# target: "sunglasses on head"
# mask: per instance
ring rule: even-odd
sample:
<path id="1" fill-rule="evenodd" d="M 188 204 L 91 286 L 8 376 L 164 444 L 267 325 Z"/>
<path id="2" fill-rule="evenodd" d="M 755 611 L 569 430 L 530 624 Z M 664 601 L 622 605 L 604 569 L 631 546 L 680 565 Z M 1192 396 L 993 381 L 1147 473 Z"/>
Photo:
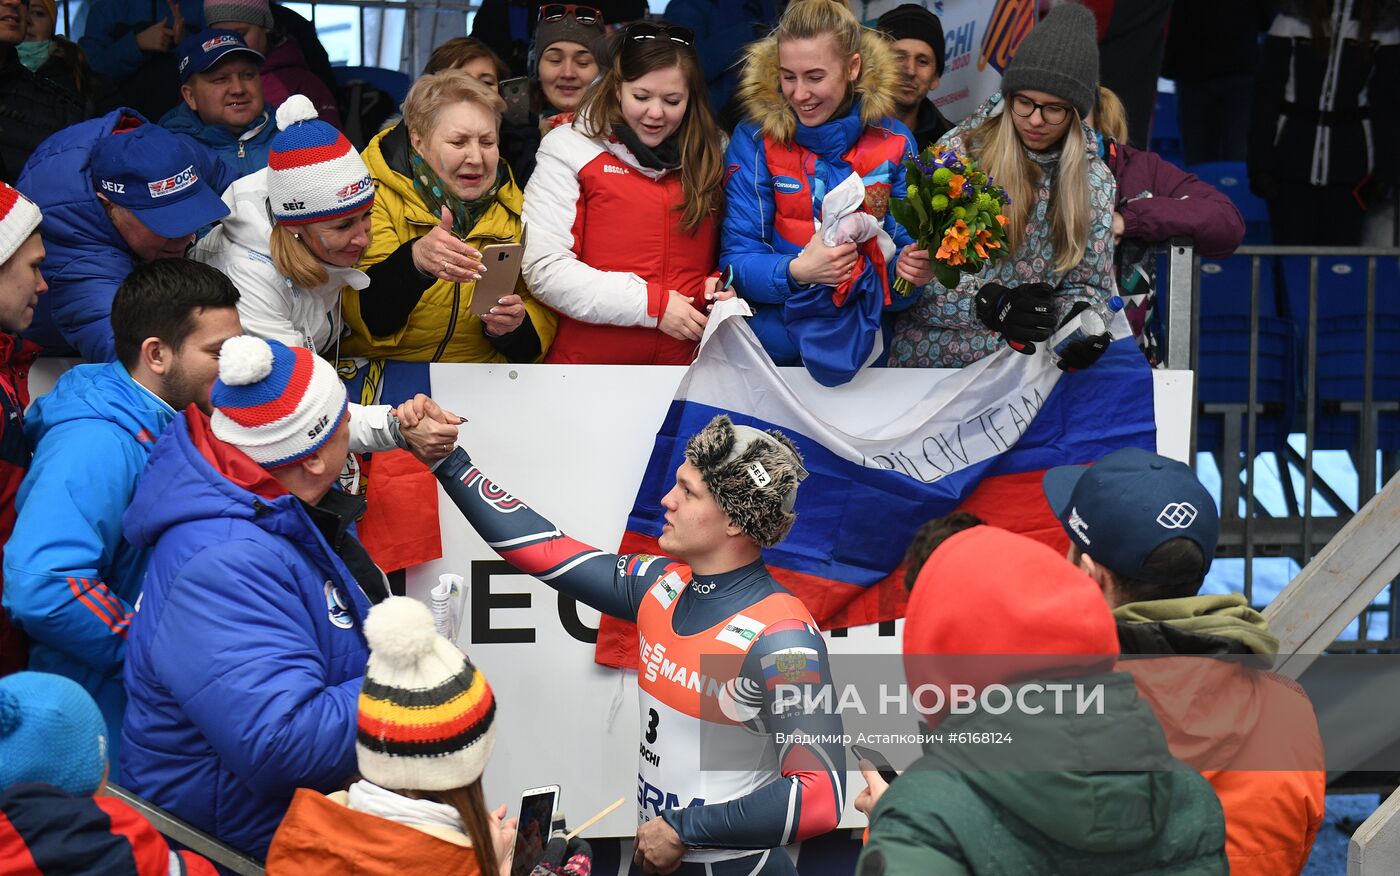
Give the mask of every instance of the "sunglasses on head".
<path id="1" fill-rule="evenodd" d="M 543 22 L 557 21 L 571 15 L 581 24 L 602 26 L 604 22 L 601 11 L 593 7 L 584 5 L 548 3 L 540 5 L 538 21 Z"/>
<path id="2" fill-rule="evenodd" d="M 639 41 L 655 39 L 668 40 L 677 44 L 689 47 L 693 46 L 694 40 L 694 32 L 687 28 L 669 25 L 660 25 L 643 22 L 635 22 L 628 25 L 625 31 L 626 39 Z"/>

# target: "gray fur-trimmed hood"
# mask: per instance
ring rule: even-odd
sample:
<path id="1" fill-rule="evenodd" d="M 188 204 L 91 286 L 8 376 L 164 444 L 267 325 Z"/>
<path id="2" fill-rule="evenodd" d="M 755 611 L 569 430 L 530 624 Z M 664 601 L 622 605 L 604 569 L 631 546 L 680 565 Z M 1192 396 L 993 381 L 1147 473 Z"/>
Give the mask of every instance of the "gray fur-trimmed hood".
<path id="1" fill-rule="evenodd" d="M 744 65 L 736 95 L 744 109 L 745 117 L 757 123 L 765 134 L 782 143 L 790 143 L 795 135 L 798 123 L 796 115 L 782 94 L 777 39 L 771 35 L 746 46 Z M 876 31 L 864 27 L 860 43 L 861 71 L 855 86 L 856 97 L 861 101 L 861 121 L 872 126 L 895 111 L 895 98 L 901 75 L 889 45 Z"/>
<path id="2" fill-rule="evenodd" d="M 689 440 L 685 450 L 685 459 L 696 467 L 717 503 L 730 519 L 762 548 L 771 547 L 782 541 L 793 525 L 796 515 L 792 508 L 798 486 L 807 475 L 800 452 L 790 438 L 778 430 L 761 431 L 750 427 L 736 427 L 727 415 L 719 415 Z M 748 437 L 739 432 L 741 428 L 749 432 Z"/>

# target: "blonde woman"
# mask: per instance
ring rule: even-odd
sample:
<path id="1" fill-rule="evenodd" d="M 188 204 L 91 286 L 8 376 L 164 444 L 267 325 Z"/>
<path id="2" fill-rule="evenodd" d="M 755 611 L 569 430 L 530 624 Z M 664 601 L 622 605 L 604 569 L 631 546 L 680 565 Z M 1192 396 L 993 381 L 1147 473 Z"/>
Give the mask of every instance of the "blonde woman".
<path id="1" fill-rule="evenodd" d="M 1081 5 L 1057 5 L 1025 38 L 1003 77 L 1002 90 L 938 142 L 974 157 L 1011 198 L 1007 208 L 1010 256 L 973 275 L 964 275 L 954 290 L 930 283 L 916 304 L 898 318 L 890 356 L 891 367 L 963 367 L 1007 346 L 1032 354 L 1078 303 L 1099 304 L 1115 294 L 1112 233 L 1115 179 L 1097 153 L 1097 143 L 1085 123 L 1098 97 L 1098 55 L 1093 14 Z M 1105 344 L 1066 367 L 1085 368 L 1101 354 Z"/>
<path id="2" fill-rule="evenodd" d="M 756 306 L 752 326 L 775 364 L 802 365 L 825 386 L 845 383 L 873 357 L 887 318 L 914 300 L 890 293 L 896 275 L 920 286 L 932 280 L 932 262 L 888 212 L 889 199 L 905 196 L 903 160 L 916 149 L 912 133 L 892 116 L 900 74 L 885 38 L 861 26 L 848 7 L 832 0 L 797 0 L 788 5 L 772 35 L 749 46 L 738 95 L 747 119 L 737 127 L 728 149 L 725 194 L 728 202 L 722 233 L 720 264 L 734 267 L 736 291 Z M 815 231 L 824 195 L 856 173 L 866 185 L 862 209 L 901 249 L 886 259 L 876 238 L 827 246 Z"/>
<path id="3" fill-rule="evenodd" d="M 475 362 L 531 362 L 540 358 L 554 336 L 555 315 L 531 298 L 522 279 L 478 318 L 471 305 L 482 270 L 481 249 L 491 243 L 521 242 L 523 194 L 499 151 L 499 132 L 504 103 L 500 95 L 465 70 L 451 69 L 419 78 L 406 97 L 403 122 L 374 137 L 363 156 L 377 187 L 371 217 L 371 240 L 359 263 L 368 273 L 381 264 L 392 264 L 401 279 L 388 296 L 349 290 L 344 301 L 350 334 L 342 346 L 343 355 L 414 361 Z"/>

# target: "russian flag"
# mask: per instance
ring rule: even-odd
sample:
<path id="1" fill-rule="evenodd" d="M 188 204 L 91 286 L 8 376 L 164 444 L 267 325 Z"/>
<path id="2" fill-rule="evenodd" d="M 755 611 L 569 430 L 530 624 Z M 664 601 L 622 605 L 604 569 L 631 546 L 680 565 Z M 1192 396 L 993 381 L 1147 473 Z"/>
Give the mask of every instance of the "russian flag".
<path id="1" fill-rule="evenodd" d="M 800 447 L 809 476 L 797 493 L 797 521 L 786 540 L 763 553 L 774 578 L 803 601 L 823 630 L 880 622 L 902 617 L 907 599 L 900 561 L 916 530 L 925 522 L 958 510 L 967 510 L 996 525 L 1029 535 L 1063 551 L 1069 544 L 1043 496 L 1040 483 L 1043 471 L 1058 464 L 1088 464 L 1123 446 L 1156 450 L 1152 374 L 1131 338 L 1115 341 L 1097 365 L 1077 374 L 1062 374 L 1045 355 L 1027 356 L 1005 349 L 934 383 L 925 372 L 867 369 L 843 387 L 824 388 L 802 374 L 789 381 L 772 363 L 743 319 L 725 318 L 715 326 L 683 380 L 659 430 L 619 551 L 656 555 L 663 521 L 660 499 L 670 489 L 687 440 L 721 412 L 737 422 L 785 432 Z M 604 616 L 595 657 L 606 666 L 635 667 L 637 640 L 633 625 Z"/>

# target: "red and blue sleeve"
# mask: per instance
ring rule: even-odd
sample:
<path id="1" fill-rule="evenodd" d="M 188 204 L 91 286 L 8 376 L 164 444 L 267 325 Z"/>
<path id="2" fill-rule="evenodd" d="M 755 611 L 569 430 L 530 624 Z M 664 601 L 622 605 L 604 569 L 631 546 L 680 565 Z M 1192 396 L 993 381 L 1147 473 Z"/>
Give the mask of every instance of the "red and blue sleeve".
<path id="1" fill-rule="evenodd" d="M 608 615 L 635 622 L 639 602 L 649 586 L 670 567 L 667 562 L 634 562 L 635 558 L 602 551 L 571 538 L 538 513 L 494 482 L 478 469 L 464 450 L 458 448 L 434 470 L 448 497 L 487 544 L 515 568 Z"/>

